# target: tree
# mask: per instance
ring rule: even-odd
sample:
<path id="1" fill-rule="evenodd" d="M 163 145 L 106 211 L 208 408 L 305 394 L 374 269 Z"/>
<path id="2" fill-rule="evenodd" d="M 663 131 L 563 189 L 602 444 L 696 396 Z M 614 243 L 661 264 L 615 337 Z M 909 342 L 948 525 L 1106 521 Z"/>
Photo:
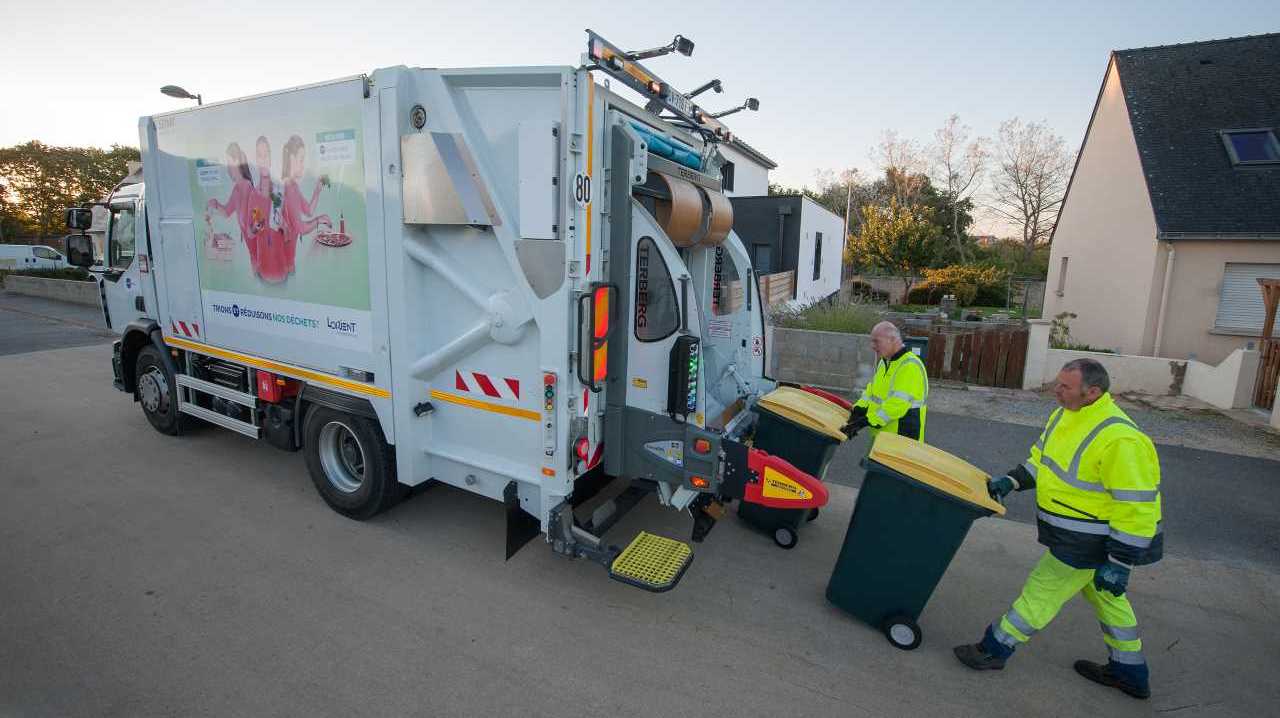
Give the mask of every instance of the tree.
<path id="1" fill-rule="evenodd" d="M 1001 123 L 995 170 L 992 180 L 993 203 L 991 209 L 998 216 L 1021 229 L 1024 260 L 1029 261 L 1036 245 L 1049 240 L 1063 200 L 1071 168 L 1071 158 L 1065 150 L 1063 140 L 1042 123 L 1023 123 L 1018 117 Z"/>
<path id="2" fill-rule="evenodd" d="M 0 221 L 7 227 L 15 227 L 44 236 L 60 233 L 63 228 L 62 209 L 101 199 L 127 174 L 127 161 L 140 159 L 137 149 L 116 145 L 107 150 L 95 148 L 49 146 L 35 140 L 24 144 L 0 149 L 0 182 L 6 189 L 0 205 Z"/>
<path id="3" fill-rule="evenodd" d="M 893 130 L 885 130 L 878 145 L 871 150 L 871 157 L 884 172 L 886 184 L 891 197 L 895 198 L 900 204 L 907 205 L 916 203 L 925 178 L 926 163 L 918 145 L 914 140 L 903 139 Z"/>
<path id="4" fill-rule="evenodd" d="M 929 147 L 930 166 L 929 177 L 940 196 L 951 219 L 948 233 L 961 263 L 968 261 L 963 239 L 964 234 L 960 225 L 961 204 L 967 201 L 976 189 L 987 159 L 986 140 L 980 137 L 970 141 L 970 127 L 960 124 L 958 115 L 952 114 L 940 129 L 936 130 L 934 144 Z"/>
<path id="5" fill-rule="evenodd" d="M 933 221 L 932 212 L 924 206 L 901 204 L 896 197 L 891 197 L 887 205 L 864 204 L 859 211 L 860 218 L 859 229 L 849 240 L 849 260 L 857 265 L 898 273 L 903 277 L 905 295 L 909 290 L 914 277 L 930 266 L 937 256 L 942 229 Z"/>

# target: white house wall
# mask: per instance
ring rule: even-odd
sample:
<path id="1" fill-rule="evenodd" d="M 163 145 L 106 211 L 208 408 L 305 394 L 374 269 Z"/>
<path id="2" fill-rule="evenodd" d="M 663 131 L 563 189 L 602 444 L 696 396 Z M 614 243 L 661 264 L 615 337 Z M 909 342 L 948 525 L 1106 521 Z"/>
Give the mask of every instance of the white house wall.
<path id="1" fill-rule="evenodd" d="M 1109 68 L 1053 240 L 1043 316 L 1050 318 L 1061 312 L 1073 312 L 1079 316 L 1071 322 L 1071 334 L 1076 341 L 1129 354 L 1150 352 L 1149 317 L 1161 297 L 1155 284 L 1164 267 L 1157 267 L 1156 226 L 1118 73 L 1113 63 Z M 1059 296 L 1062 257 L 1069 258 L 1065 280 Z"/>
<path id="2" fill-rule="evenodd" d="M 824 298 L 838 291 L 840 284 L 843 245 L 841 238 L 844 220 L 806 197 L 802 202 L 799 247 L 797 258 L 797 302 L 807 304 Z M 821 270 L 817 281 L 813 280 L 816 234 L 822 233 Z"/>
<path id="3" fill-rule="evenodd" d="M 726 196 L 764 196 L 768 194 L 768 169 L 726 143 L 722 143 L 719 150 L 734 166 L 734 189 L 725 191 Z"/>

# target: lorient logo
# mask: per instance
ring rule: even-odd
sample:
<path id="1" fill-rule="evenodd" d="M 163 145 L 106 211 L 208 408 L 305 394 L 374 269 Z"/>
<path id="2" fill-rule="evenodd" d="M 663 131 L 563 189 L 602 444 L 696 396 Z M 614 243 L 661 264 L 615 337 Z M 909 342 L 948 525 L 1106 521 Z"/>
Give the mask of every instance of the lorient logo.
<path id="1" fill-rule="evenodd" d="M 335 319 L 330 317 L 326 317 L 326 324 L 330 330 L 341 334 L 354 336 L 357 332 L 357 322 L 340 319 Z"/>

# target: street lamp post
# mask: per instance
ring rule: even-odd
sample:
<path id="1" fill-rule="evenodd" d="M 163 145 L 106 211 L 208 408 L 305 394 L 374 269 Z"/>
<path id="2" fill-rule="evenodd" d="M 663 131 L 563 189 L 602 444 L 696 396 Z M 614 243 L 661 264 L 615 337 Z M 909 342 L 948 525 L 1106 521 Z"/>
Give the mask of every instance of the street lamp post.
<path id="1" fill-rule="evenodd" d="M 199 94 L 193 94 L 187 91 L 182 87 L 174 85 L 166 85 L 160 88 L 160 92 L 167 96 L 182 99 L 195 99 L 198 105 L 202 105 L 202 96 Z"/>

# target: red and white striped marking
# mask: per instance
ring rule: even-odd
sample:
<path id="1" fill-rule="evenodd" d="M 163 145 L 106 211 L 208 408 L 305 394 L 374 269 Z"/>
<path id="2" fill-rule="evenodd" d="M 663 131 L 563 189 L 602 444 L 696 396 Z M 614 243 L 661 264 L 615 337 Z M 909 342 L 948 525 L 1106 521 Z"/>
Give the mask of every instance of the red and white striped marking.
<path id="1" fill-rule="evenodd" d="M 480 394 L 493 399 L 500 399 L 510 401 L 520 401 L 520 383 L 518 379 L 505 377 L 498 377 L 479 372 L 462 372 L 455 369 L 455 388 L 460 391 L 475 394 Z"/>
<path id="2" fill-rule="evenodd" d="M 171 334 L 179 336 L 184 336 L 192 338 L 201 338 L 200 329 L 198 323 L 190 322 L 175 321 L 171 320 Z"/>

